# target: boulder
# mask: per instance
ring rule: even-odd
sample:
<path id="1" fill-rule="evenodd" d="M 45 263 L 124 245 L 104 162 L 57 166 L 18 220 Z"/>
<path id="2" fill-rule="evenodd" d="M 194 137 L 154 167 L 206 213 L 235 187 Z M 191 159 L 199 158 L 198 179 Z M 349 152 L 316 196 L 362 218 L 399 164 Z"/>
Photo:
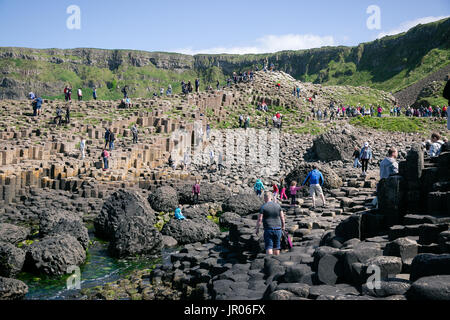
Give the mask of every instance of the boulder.
<path id="1" fill-rule="evenodd" d="M 180 220 L 172 219 L 167 223 L 164 226 L 162 230 L 162 234 L 173 237 L 177 242 L 181 245 L 198 242 L 204 243 L 211 239 L 218 237 L 220 233 L 219 227 L 213 222 L 205 218 L 201 221 L 196 221 L 188 219 L 184 220 Z"/>
<path id="2" fill-rule="evenodd" d="M 39 224 L 39 232 L 41 237 L 52 235 L 63 234 L 67 234 L 71 235 L 77 239 L 83 247 L 85 249 L 87 249 L 89 242 L 89 237 L 88 230 L 85 226 L 80 216 L 76 215 L 69 211 L 45 210 L 39 214 L 40 223 Z"/>
<path id="3" fill-rule="evenodd" d="M 230 228 L 233 222 L 237 222 L 241 220 L 241 218 L 238 214 L 230 212 L 226 212 L 222 214 L 219 219 L 220 226 L 226 228 Z"/>
<path id="4" fill-rule="evenodd" d="M 419 246 L 418 246 L 417 242 L 408 238 L 399 238 L 387 244 L 383 253 L 388 256 L 395 256 L 401 258 L 403 264 L 411 265 L 413 259 L 418 253 Z"/>
<path id="5" fill-rule="evenodd" d="M 299 297 L 307 298 L 309 295 L 309 290 L 310 286 L 306 284 L 300 283 L 281 283 L 276 287 L 275 291 L 284 290 L 284 291 L 288 291 Z"/>
<path id="6" fill-rule="evenodd" d="M 430 300 L 434 301 L 438 300 L 443 301 L 450 301 L 450 275 L 437 275 L 435 276 L 430 276 L 421 278 L 413 283 L 410 289 L 406 295 L 410 300 Z"/>
<path id="7" fill-rule="evenodd" d="M 310 293 L 309 298 L 316 299 L 321 296 L 326 296 L 336 298 L 334 297 L 350 295 L 353 296 L 359 296 L 359 291 L 355 288 L 352 286 L 345 284 L 339 284 L 335 286 L 325 285 L 314 286 L 310 287 Z"/>
<path id="8" fill-rule="evenodd" d="M 278 290 L 270 294 L 269 299 L 269 300 L 282 301 L 287 300 L 291 300 L 295 295 L 295 294 L 289 291 L 285 290 Z"/>
<path id="9" fill-rule="evenodd" d="M 285 180 L 289 185 L 292 181 L 296 181 L 299 183 L 303 183 L 309 173 L 314 169 L 314 165 L 317 165 L 324 177 L 324 181 L 323 188 L 327 190 L 338 189 L 343 186 L 343 182 L 341 178 L 335 172 L 332 168 L 325 164 L 311 163 L 302 162 L 297 166 L 295 170 L 288 174 Z M 306 194 L 309 189 L 304 189 Z"/>
<path id="10" fill-rule="evenodd" d="M 359 136 L 354 134 L 355 129 L 348 125 L 348 128 L 343 129 L 341 128 L 337 128 L 319 136 L 313 141 L 313 149 L 319 160 L 329 162 L 327 161 L 344 160 L 351 160 L 354 149 L 356 147 L 360 148 L 363 142 Z"/>
<path id="11" fill-rule="evenodd" d="M 94 221 L 95 232 L 97 236 L 107 240 L 112 239 L 115 235 L 119 225 L 122 220 L 131 217 L 138 216 L 142 216 L 144 217 L 153 223 L 156 223 L 155 213 L 148 203 L 148 201 L 136 192 L 132 191 L 119 190 L 111 195 L 104 203 L 100 213 Z"/>
<path id="12" fill-rule="evenodd" d="M 148 196 L 148 201 L 153 209 L 158 212 L 173 212 L 178 206 L 178 198 L 177 191 L 173 188 L 168 186 L 164 186 L 158 188 Z"/>
<path id="13" fill-rule="evenodd" d="M 404 208 L 404 189 L 403 185 L 404 181 L 404 178 L 400 176 L 392 176 L 386 179 L 383 179 L 379 182 L 377 191 L 378 201 L 378 212 L 386 217 L 386 223 L 388 227 L 400 224 L 402 217 L 402 211 Z"/>
<path id="14" fill-rule="evenodd" d="M 420 278 L 425 277 L 437 275 L 450 275 L 450 254 L 437 255 L 435 254 L 418 254 L 413 260 L 411 265 L 411 269 L 410 280 L 415 281 Z"/>
<path id="15" fill-rule="evenodd" d="M 200 193 L 198 203 L 222 203 L 232 195 L 230 189 L 223 184 L 219 183 L 203 183 L 203 181 L 200 185 Z M 183 184 L 176 188 L 178 196 L 178 200 L 180 204 L 194 204 L 192 192 L 192 188 L 193 184 Z"/>
<path id="16" fill-rule="evenodd" d="M 344 220 L 337 226 L 335 230 L 335 234 L 345 242 L 351 239 L 360 239 L 361 237 L 361 221 L 362 219 L 361 214 L 355 214 Z"/>
<path id="17" fill-rule="evenodd" d="M 162 237 L 158 230 L 152 225 L 152 219 L 142 216 L 135 216 L 121 221 L 117 229 L 114 237 L 109 244 L 108 250 L 113 257 L 121 258 L 132 257 L 138 255 L 154 255 L 159 253 L 162 248 Z"/>
<path id="18" fill-rule="evenodd" d="M 291 266 L 287 268 L 285 273 L 284 278 L 287 283 L 304 283 L 305 278 L 312 273 L 311 269 L 308 265 L 304 264 L 301 264 L 297 265 Z"/>
<path id="19" fill-rule="evenodd" d="M 255 194 L 246 194 L 242 193 L 237 195 L 232 196 L 225 201 L 222 205 L 222 210 L 225 212 L 232 212 L 237 214 L 241 216 L 244 216 L 255 213 L 258 213 L 260 209 L 263 204 L 263 200 Z"/>
<path id="20" fill-rule="evenodd" d="M 84 263 L 86 256 L 86 252 L 76 238 L 68 234 L 64 235 L 49 236 L 41 240 L 30 245 L 26 254 L 25 269 L 34 273 L 52 275 L 61 275 L 65 274 L 69 266 L 78 266 Z"/>
<path id="21" fill-rule="evenodd" d="M 9 278 L 5 278 L 0 276 L 0 300 L 22 300 L 28 292 L 28 287 L 24 282 L 14 279 Z"/>
<path id="22" fill-rule="evenodd" d="M 11 224 L 4 223 L 0 223 L 0 242 L 4 242 L 13 244 L 17 244 L 22 241 L 26 240 L 30 233 L 28 229 L 23 227 L 16 226 Z"/>
<path id="23" fill-rule="evenodd" d="M 0 242 L 0 277 L 4 277 L 9 278 L 15 277 L 22 269 L 24 264 L 25 258 L 25 252 L 21 249 L 16 247 L 10 243 Z"/>

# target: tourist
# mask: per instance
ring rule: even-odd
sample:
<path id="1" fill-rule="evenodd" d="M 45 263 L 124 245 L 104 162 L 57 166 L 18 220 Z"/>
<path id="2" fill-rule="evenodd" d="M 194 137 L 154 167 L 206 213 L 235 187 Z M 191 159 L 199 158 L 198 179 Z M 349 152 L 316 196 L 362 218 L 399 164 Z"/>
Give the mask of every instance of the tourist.
<path id="1" fill-rule="evenodd" d="M 41 97 L 37 97 L 36 99 L 35 97 L 34 104 L 33 115 L 36 116 L 36 115 L 39 116 L 41 115 L 42 105 L 43 101 Z"/>
<path id="2" fill-rule="evenodd" d="M 310 195 L 312 198 L 313 207 L 315 210 L 316 206 L 316 202 L 315 195 L 320 196 L 322 200 L 323 206 L 324 208 L 326 205 L 326 203 L 323 191 L 321 186 L 323 186 L 324 182 L 324 178 L 322 174 L 319 170 L 317 166 L 314 166 L 314 170 L 311 171 L 306 178 L 302 185 L 303 188 L 309 179 L 310 187 Z"/>
<path id="3" fill-rule="evenodd" d="M 257 196 L 262 197 L 262 193 L 265 189 L 265 188 L 261 179 L 257 179 L 257 180 L 254 186 L 254 191 L 255 191 Z"/>
<path id="4" fill-rule="evenodd" d="M 67 85 L 64 89 L 64 91 L 65 101 L 68 102 L 69 101 L 68 94 L 68 87 Z"/>
<path id="5" fill-rule="evenodd" d="M 96 100 L 97 100 L 97 91 L 95 87 L 93 89 L 93 99 Z"/>
<path id="6" fill-rule="evenodd" d="M 362 166 L 362 175 L 365 176 L 367 175 L 368 166 L 369 162 L 372 158 L 372 151 L 370 147 L 368 142 L 366 142 L 360 152 L 360 158 Z"/>
<path id="7" fill-rule="evenodd" d="M 280 201 L 283 201 L 283 199 L 288 200 L 288 198 L 286 194 L 286 187 L 284 179 L 281 179 L 279 189 L 281 190 L 280 195 Z"/>
<path id="8" fill-rule="evenodd" d="M 398 174 L 399 170 L 399 166 L 396 160 L 398 156 L 398 152 L 396 148 L 390 148 L 388 152 L 388 157 L 385 158 L 380 164 L 380 179 L 386 179 L 393 175 L 394 175 Z"/>
<path id="9" fill-rule="evenodd" d="M 62 111 L 60 107 L 61 106 L 57 106 L 56 113 L 56 117 L 54 119 L 54 123 L 57 125 L 61 125 L 62 123 Z"/>
<path id="10" fill-rule="evenodd" d="M 352 156 L 354 157 L 354 161 L 353 168 L 358 168 L 362 165 L 361 164 L 359 160 L 360 156 L 360 152 L 358 147 L 355 147 L 354 152 Z"/>
<path id="11" fill-rule="evenodd" d="M 168 161 L 169 168 L 170 167 L 174 170 L 176 169 L 176 165 L 174 160 L 173 162 L 172 155 L 170 155 Z"/>
<path id="12" fill-rule="evenodd" d="M 102 156 L 103 161 L 104 165 L 103 171 L 105 171 L 109 169 L 109 158 L 110 156 L 107 150 L 105 149 L 104 149 L 101 156 Z"/>
<path id="13" fill-rule="evenodd" d="M 106 149 L 108 145 L 109 142 L 110 132 L 109 128 L 106 128 L 104 136 L 105 142 L 105 146 L 104 148 Z"/>
<path id="14" fill-rule="evenodd" d="M 66 124 L 69 124 L 70 122 L 70 104 L 67 104 L 66 107 L 65 120 Z"/>
<path id="15" fill-rule="evenodd" d="M 199 202 L 200 188 L 200 184 L 198 178 L 192 188 L 193 198 L 193 200 L 194 204 L 198 204 Z"/>
<path id="16" fill-rule="evenodd" d="M 264 238 L 266 254 L 278 256 L 280 254 L 281 246 L 281 242 L 282 232 L 285 228 L 285 219 L 284 214 L 279 204 L 277 204 L 271 201 L 271 193 L 267 191 L 264 195 L 265 204 L 261 207 L 260 212 L 256 226 L 256 234 L 259 234 L 259 229 L 262 222 L 264 230 Z"/>
<path id="17" fill-rule="evenodd" d="M 209 124 L 207 124 L 206 129 L 207 138 L 209 141 L 210 137 L 211 129 Z"/>
<path id="18" fill-rule="evenodd" d="M 81 159 L 83 160 L 85 159 L 85 155 L 86 141 L 84 138 L 81 138 L 80 145 Z"/>
<path id="19" fill-rule="evenodd" d="M 138 130 L 136 124 L 133 124 L 132 129 L 131 127 L 131 131 L 133 136 L 133 144 L 137 144 L 138 142 Z"/>
<path id="20" fill-rule="evenodd" d="M 124 99 L 128 98 L 128 93 L 127 89 L 128 91 L 128 86 L 125 86 L 122 88 L 123 98 Z"/>
<path id="21" fill-rule="evenodd" d="M 220 84 L 219 80 L 217 80 L 216 85 L 217 90 L 220 90 Z"/>
<path id="22" fill-rule="evenodd" d="M 185 169 L 187 170 L 189 169 L 190 161 L 189 152 L 185 152 L 184 154 L 184 158 L 183 163 L 184 161 Z"/>
<path id="23" fill-rule="evenodd" d="M 379 117 L 382 117 L 382 112 L 383 110 L 381 106 L 380 107 L 379 106 L 377 110 L 378 114 L 377 116 Z"/>
<path id="24" fill-rule="evenodd" d="M 210 158 L 210 164 L 211 166 L 214 165 L 215 161 L 215 156 L 214 151 L 215 150 L 211 149 L 209 154 Z"/>
<path id="25" fill-rule="evenodd" d="M 247 116 L 247 117 L 244 124 L 244 128 L 246 129 L 250 127 L 250 116 Z"/>
<path id="26" fill-rule="evenodd" d="M 437 157 L 440 155 L 442 146 L 444 143 L 441 139 L 439 134 L 435 133 L 433 133 L 431 137 L 431 145 L 428 154 L 431 157 Z"/>
<path id="27" fill-rule="evenodd" d="M 291 183 L 290 190 L 291 202 L 291 206 L 295 206 L 296 204 L 297 191 L 301 190 L 301 187 L 297 187 L 297 183 L 296 181 L 292 181 Z"/>
<path id="28" fill-rule="evenodd" d="M 168 86 L 168 88 L 166 94 L 167 96 L 171 96 L 172 94 L 172 87 L 170 83 Z"/>
<path id="29" fill-rule="evenodd" d="M 197 94 L 199 91 L 200 84 L 200 80 L 197 78 L 195 81 L 195 90 Z"/>
<path id="30" fill-rule="evenodd" d="M 277 202 L 277 198 L 279 193 L 279 189 L 278 186 L 276 182 L 273 182 L 273 192 L 272 190 L 273 194 L 273 198 L 274 202 Z"/>
<path id="31" fill-rule="evenodd" d="M 79 87 L 77 93 L 78 97 L 78 101 L 82 101 L 82 89 L 80 88 Z"/>
<path id="32" fill-rule="evenodd" d="M 72 101 L 71 98 L 72 90 L 69 86 L 67 89 L 67 99 L 70 103 Z"/>
<path id="33" fill-rule="evenodd" d="M 298 85 L 296 89 L 297 94 L 297 98 L 300 98 L 300 88 Z"/>
<path id="34" fill-rule="evenodd" d="M 239 117 L 239 128 L 243 128 L 242 127 L 244 119 L 242 113 Z"/>
<path id="35" fill-rule="evenodd" d="M 108 139 L 109 143 L 109 151 L 113 151 L 114 149 L 115 135 L 110 128 L 109 141 Z"/>
<path id="36" fill-rule="evenodd" d="M 189 80 L 187 85 L 187 89 L 189 93 L 192 93 L 193 89 L 192 85 L 190 80 Z"/>
<path id="37" fill-rule="evenodd" d="M 181 221 L 181 220 L 185 220 L 187 219 L 183 216 L 182 212 L 181 207 L 177 207 L 179 208 L 176 208 L 174 217 L 175 219 Z"/>

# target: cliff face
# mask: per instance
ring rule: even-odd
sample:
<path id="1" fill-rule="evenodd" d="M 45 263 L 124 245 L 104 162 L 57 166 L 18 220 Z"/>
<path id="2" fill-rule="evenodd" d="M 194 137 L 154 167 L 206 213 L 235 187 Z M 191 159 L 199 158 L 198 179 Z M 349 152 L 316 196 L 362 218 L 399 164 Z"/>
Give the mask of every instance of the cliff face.
<path id="1" fill-rule="evenodd" d="M 0 98 L 22 99 L 30 91 L 38 92 L 42 95 L 51 96 L 59 95 L 63 86 L 68 82 L 74 87 L 88 88 L 95 86 L 111 98 L 117 98 L 118 88 L 126 84 L 135 88 L 134 95 L 149 96 L 161 86 L 186 80 L 192 80 L 196 77 L 202 78 L 204 84 L 225 79 L 225 75 L 257 66 L 262 67 L 266 61 L 274 63 L 277 69 L 284 71 L 302 81 L 333 85 L 362 85 L 393 92 L 403 89 L 450 64 L 450 18 L 436 22 L 418 26 L 403 34 L 388 37 L 353 47 L 325 47 L 316 49 L 297 51 L 285 51 L 272 54 L 244 55 L 197 55 L 193 56 L 171 53 L 124 50 L 82 49 L 52 49 L 0 48 Z"/>

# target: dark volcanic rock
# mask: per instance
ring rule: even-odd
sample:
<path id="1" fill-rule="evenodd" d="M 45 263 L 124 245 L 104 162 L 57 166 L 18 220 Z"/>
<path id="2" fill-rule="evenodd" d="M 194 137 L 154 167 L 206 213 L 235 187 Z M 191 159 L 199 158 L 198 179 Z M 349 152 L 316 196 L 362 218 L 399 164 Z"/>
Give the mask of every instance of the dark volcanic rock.
<path id="1" fill-rule="evenodd" d="M 178 204 L 178 197 L 177 192 L 174 188 L 167 186 L 157 188 L 153 193 L 149 194 L 148 200 L 152 208 L 153 209 L 158 212 L 172 212 L 177 208 Z"/>
<path id="2" fill-rule="evenodd" d="M 162 237 L 158 230 L 152 225 L 152 220 L 141 216 L 136 216 L 122 220 L 117 229 L 114 237 L 110 242 L 108 250 L 115 257 L 120 258 L 124 258 L 137 255 L 154 255 L 160 252 L 162 245 Z"/>
<path id="3" fill-rule="evenodd" d="M 319 159 L 323 161 L 346 160 L 351 160 L 353 152 L 355 147 L 360 147 L 362 144 L 360 137 L 353 134 L 353 129 L 351 126 L 347 126 L 343 131 L 341 127 L 321 135 L 314 140 L 313 145 L 313 149 Z"/>
<path id="4" fill-rule="evenodd" d="M 102 209 L 100 213 L 95 220 L 94 223 L 96 235 L 107 240 L 111 239 L 114 237 L 120 223 L 124 219 L 136 216 L 143 216 L 153 223 L 156 223 L 155 214 L 145 198 L 144 198 L 137 193 L 132 191 L 120 190 L 111 195 L 111 197 L 104 202 Z"/>
<path id="5" fill-rule="evenodd" d="M 22 300 L 27 293 L 28 293 L 28 286 L 24 283 L 21 281 L 14 279 L 0 277 L 0 300 Z"/>
<path id="6" fill-rule="evenodd" d="M 205 218 L 202 222 L 198 222 L 191 220 L 181 220 L 172 219 L 167 223 L 163 226 L 162 233 L 164 235 L 170 236 L 177 240 L 178 244 L 182 245 L 191 243 L 200 242 L 205 242 L 211 239 L 215 238 L 220 234 L 220 230 L 218 226 L 211 221 Z"/>
<path id="7" fill-rule="evenodd" d="M 201 183 L 200 188 L 199 203 L 222 203 L 231 196 L 231 190 L 224 185 L 220 183 Z M 178 198 L 180 204 L 194 204 L 192 192 L 192 188 L 193 184 L 185 184 L 178 187 L 177 186 Z"/>
<path id="8" fill-rule="evenodd" d="M 87 249 L 89 242 L 89 237 L 88 230 L 83 223 L 82 218 L 70 212 L 66 211 L 47 210 L 39 214 L 40 224 L 39 231 L 41 237 L 45 237 L 50 235 L 67 234 L 71 235 L 77 239 L 83 247 L 85 249 Z"/>
<path id="9" fill-rule="evenodd" d="M 407 293 L 408 299 L 415 300 L 441 300 L 450 301 L 450 275 L 438 275 L 434 276 L 425 277 L 421 278 L 413 283 L 410 289 Z"/>
<path id="10" fill-rule="evenodd" d="M 84 263 L 86 256 L 86 252 L 76 238 L 70 235 L 57 235 L 46 237 L 38 242 L 34 242 L 28 249 L 26 256 L 25 268 L 30 271 L 36 273 L 41 273 L 49 275 L 61 275 L 65 274 L 69 266 L 78 266 Z"/>
<path id="11" fill-rule="evenodd" d="M 260 209 L 263 204 L 263 200 L 255 194 L 240 194 L 229 197 L 222 205 L 222 210 L 225 212 L 232 212 L 237 214 L 241 216 L 245 216 L 251 214 L 259 212 Z"/>
<path id="12" fill-rule="evenodd" d="M 409 281 L 403 280 L 388 280 L 379 282 L 380 288 L 369 288 L 367 284 L 363 284 L 362 289 L 362 294 L 371 296 L 376 297 L 386 297 L 399 295 L 403 295 L 409 290 L 411 286 Z"/>
<path id="13" fill-rule="evenodd" d="M 9 243 L 0 242 L 0 277 L 8 277 L 6 278 L 15 277 L 22 269 L 24 264 L 25 258 L 25 253 L 22 249 L 18 248 L 13 245 Z"/>
<path id="14" fill-rule="evenodd" d="M 450 275 L 450 254 L 441 255 L 429 254 L 418 254 L 413 260 L 411 266 L 411 271 L 410 280 L 415 281 L 420 278 L 425 277 L 437 275 Z"/>
<path id="15" fill-rule="evenodd" d="M 13 225 L 12 224 L 0 223 L 0 242 L 4 242 L 13 244 L 17 244 L 22 241 L 26 240 L 29 235 L 29 230 L 25 228 Z"/>

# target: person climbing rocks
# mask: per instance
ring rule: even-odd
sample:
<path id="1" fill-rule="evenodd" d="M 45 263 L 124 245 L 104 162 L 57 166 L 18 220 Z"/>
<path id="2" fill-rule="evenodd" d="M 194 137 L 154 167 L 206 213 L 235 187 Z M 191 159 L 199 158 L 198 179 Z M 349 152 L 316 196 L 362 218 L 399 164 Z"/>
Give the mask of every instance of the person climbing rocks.
<path id="1" fill-rule="evenodd" d="M 83 137 L 82 139 L 81 137 L 80 146 L 81 159 L 84 160 L 85 158 L 86 141 Z"/>
<path id="2" fill-rule="evenodd" d="M 358 168 L 362 165 L 361 164 L 359 160 L 360 156 L 360 151 L 358 147 L 355 147 L 354 152 L 352 156 L 353 156 L 354 160 L 353 168 Z"/>
<path id="3" fill-rule="evenodd" d="M 175 213 L 174 217 L 175 219 L 181 221 L 181 220 L 185 220 L 187 219 L 183 216 L 182 211 L 180 207 L 179 207 L 175 209 Z"/>
<path id="4" fill-rule="evenodd" d="M 41 115 L 42 105 L 43 101 L 41 97 L 36 97 L 34 101 L 33 102 L 33 115 L 36 116 L 36 115 L 39 116 Z"/>
<path id="5" fill-rule="evenodd" d="M 66 124 L 70 124 L 70 104 L 68 104 L 66 105 L 65 120 Z"/>
<path id="6" fill-rule="evenodd" d="M 280 205 L 272 201 L 272 196 L 270 192 L 266 192 L 264 195 L 265 204 L 261 207 L 260 212 L 256 226 L 256 234 L 258 235 L 261 224 L 263 224 L 264 232 L 264 238 L 266 254 L 270 255 L 274 255 L 279 256 L 281 248 L 281 243 L 282 231 L 285 230 L 285 217 Z"/>
<path id="7" fill-rule="evenodd" d="M 192 188 L 193 198 L 193 200 L 194 204 L 198 204 L 199 202 L 200 188 L 200 184 L 199 180 L 196 180 L 196 181 Z"/>
<path id="8" fill-rule="evenodd" d="M 398 152 L 396 148 L 390 148 L 388 152 L 388 156 L 380 163 L 380 179 L 386 179 L 393 175 L 395 175 L 399 173 L 399 166 L 397 162 Z"/>
<path id="9" fill-rule="evenodd" d="M 104 136 L 105 142 L 105 146 L 104 148 L 106 149 L 108 145 L 109 141 L 110 133 L 111 133 L 109 129 L 110 128 L 106 128 Z"/>
<path id="10" fill-rule="evenodd" d="M 102 157 L 104 166 L 103 171 L 105 171 L 109 169 L 109 158 L 110 156 L 108 152 L 105 147 L 105 149 L 103 149 L 101 156 Z"/>
<path id="11" fill-rule="evenodd" d="M 69 86 L 67 89 L 67 101 L 71 102 L 72 100 L 71 101 L 72 90 Z"/>
<path id="12" fill-rule="evenodd" d="M 362 166 L 362 175 L 365 176 L 367 175 L 368 166 L 369 162 L 372 158 L 372 151 L 370 147 L 368 142 L 366 142 L 360 152 L 360 156 L 359 158 L 361 162 Z"/>
<path id="13" fill-rule="evenodd" d="M 240 115 L 239 116 L 239 128 L 242 128 L 243 123 L 244 119 L 242 114 Z"/>
<path id="14" fill-rule="evenodd" d="M 277 198 L 279 193 L 279 189 L 277 183 L 275 182 L 273 182 L 272 187 L 273 191 L 272 189 L 273 195 L 273 200 L 276 204 L 277 201 Z"/>
<path id="15" fill-rule="evenodd" d="M 313 207 L 315 210 L 316 206 L 316 201 L 315 197 L 316 195 L 321 197 L 323 205 L 324 208 L 326 205 L 325 197 L 323 192 L 322 187 L 324 183 L 324 178 L 322 174 L 317 166 L 314 166 L 314 168 L 308 175 L 302 185 L 303 188 L 309 180 L 310 186 L 310 195 L 312 198 Z"/>
<path id="16" fill-rule="evenodd" d="M 296 181 L 292 181 L 291 183 L 290 190 L 291 202 L 291 206 L 295 206 L 296 204 L 297 191 L 298 191 L 302 189 L 301 187 L 297 187 L 297 183 Z"/>
<path id="17" fill-rule="evenodd" d="M 131 131 L 133 136 L 133 144 L 137 144 L 138 142 L 138 130 L 136 124 L 133 124 L 132 129 L 131 127 Z"/>
<path id="18" fill-rule="evenodd" d="M 279 190 L 281 190 L 280 195 L 280 200 L 282 203 L 283 199 L 288 200 L 288 198 L 286 194 L 286 187 L 284 179 L 281 179 L 279 187 Z"/>
<path id="19" fill-rule="evenodd" d="M 67 85 L 64 89 L 64 91 L 65 101 L 68 102 L 69 101 L 68 92 L 68 87 Z"/>
<path id="20" fill-rule="evenodd" d="M 79 87 L 77 91 L 78 101 L 82 101 L 82 95 L 83 97 L 82 93 L 82 89 L 80 88 Z"/>
<path id="21" fill-rule="evenodd" d="M 247 117 L 244 124 L 244 129 L 246 129 L 250 127 L 250 116 L 247 116 Z"/>
<path id="22" fill-rule="evenodd" d="M 108 143 L 109 141 L 109 151 L 113 151 L 114 149 L 115 135 L 110 128 L 109 132 L 110 130 L 109 138 Z"/>
<path id="23" fill-rule="evenodd" d="M 217 90 L 220 90 L 220 84 L 219 80 L 217 80 L 216 85 Z"/>
<path id="24" fill-rule="evenodd" d="M 192 81 L 188 81 L 187 88 L 188 92 L 191 93 L 192 93 L 193 89 L 191 82 Z"/>
<path id="25" fill-rule="evenodd" d="M 210 137 L 211 129 L 210 124 L 207 124 L 206 129 L 207 138 L 209 141 Z"/>
<path id="26" fill-rule="evenodd" d="M 97 100 L 97 91 L 95 87 L 93 89 L 93 99 L 96 100 Z"/>
<path id="27" fill-rule="evenodd" d="M 254 186 L 254 190 L 257 196 L 262 197 L 262 193 L 265 189 L 265 188 L 261 179 L 257 179 L 257 180 Z"/>
<path id="28" fill-rule="evenodd" d="M 54 123 L 58 125 L 61 125 L 62 123 L 62 110 L 59 105 L 58 107 L 57 105 L 56 113 L 56 117 L 54 119 Z"/>

